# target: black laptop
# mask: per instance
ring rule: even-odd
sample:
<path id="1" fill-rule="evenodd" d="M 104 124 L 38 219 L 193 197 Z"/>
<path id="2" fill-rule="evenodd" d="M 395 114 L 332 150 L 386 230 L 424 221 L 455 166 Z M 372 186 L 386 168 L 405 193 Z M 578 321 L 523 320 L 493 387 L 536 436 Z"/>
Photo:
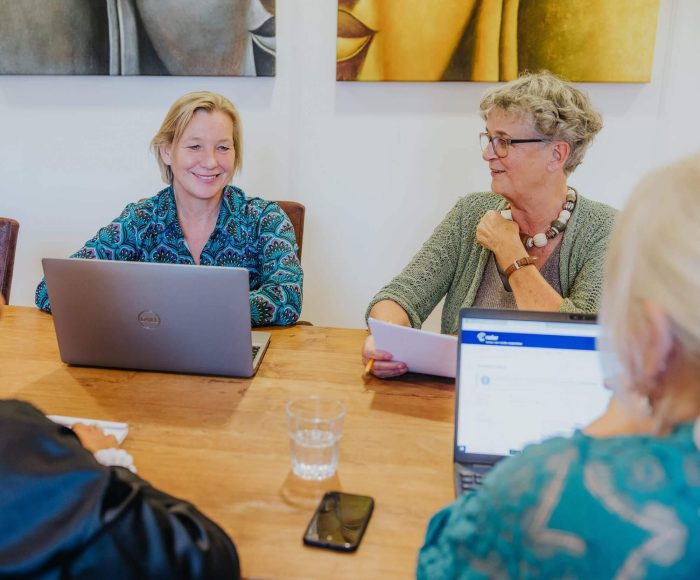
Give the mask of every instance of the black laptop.
<path id="1" fill-rule="evenodd" d="M 610 399 L 610 392 L 604 388 L 596 345 L 599 328 L 594 315 L 466 308 L 461 311 L 458 342 L 454 460 L 455 489 L 458 496 L 479 486 L 483 477 L 498 461 L 521 452 L 526 445 L 559 435 L 569 435 L 603 413 Z"/>

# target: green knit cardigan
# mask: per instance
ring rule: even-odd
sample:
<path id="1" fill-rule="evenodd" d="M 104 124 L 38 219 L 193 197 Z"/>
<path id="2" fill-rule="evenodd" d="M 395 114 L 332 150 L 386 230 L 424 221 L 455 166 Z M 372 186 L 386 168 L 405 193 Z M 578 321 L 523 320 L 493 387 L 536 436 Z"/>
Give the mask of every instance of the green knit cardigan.
<path id="1" fill-rule="evenodd" d="M 472 193 L 460 199 L 403 271 L 377 293 L 369 304 L 366 317 L 375 303 L 384 300 L 391 300 L 399 304 L 407 313 L 412 327 L 419 328 L 441 299 L 445 297 L 441 321 L 442 333 L 457 334 L 460 309 L 473 304 L 484 273 L 489 254 L 488 250 L 476 242 L 476 228 L 483 215 L 489 210 L 502 210 L 506 204 L 505 198 L 492 192 Z M 597 312 L 600 300 L 606 251 L 617 211 L 608 205 L 586 199 L 579 194 L 575 209 L 569 221 L 561 242 L 559 267 L 561 287 L 564 299 L 560 310 L 564 312 Z"/>

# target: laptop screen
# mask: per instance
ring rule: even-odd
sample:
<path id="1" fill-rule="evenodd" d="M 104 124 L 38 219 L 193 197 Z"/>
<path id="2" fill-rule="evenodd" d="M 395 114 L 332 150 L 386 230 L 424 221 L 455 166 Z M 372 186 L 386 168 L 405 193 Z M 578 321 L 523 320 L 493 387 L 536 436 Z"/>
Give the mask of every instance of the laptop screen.
<path id="1" fill-rule="evenodd" d="M 611 393 L 603 387 L 602 375 L 595 344 L 599 329 L 592 316 L 559 314 L 494 311 L 481 317 L 472 310 L 473 315 L 462 315 L 459 339 L 459 354 L 457 412 L 457 429 L 455 439 L 455 460 L 467 462 L 494 462 L 502 457 L 517 454 L 527 445 L 556 435 L 569 435 L 577 428 L 585 426 L 605 410 Z"/>

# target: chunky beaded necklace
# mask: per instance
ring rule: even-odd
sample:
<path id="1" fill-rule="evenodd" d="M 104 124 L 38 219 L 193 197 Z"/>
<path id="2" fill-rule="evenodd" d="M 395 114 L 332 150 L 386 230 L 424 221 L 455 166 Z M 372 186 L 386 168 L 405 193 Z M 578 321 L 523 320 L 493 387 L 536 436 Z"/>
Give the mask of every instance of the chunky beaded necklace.
<path id="1" fill-rule="evenodd" d="M 568 191 L 566 195 L 566 200 L 562 207 L 562 210 L 554 221 L 552 221 L 549 228 L 546 232 L 538 233 L 533 236 L 529 236 L 521 233 L 520 236 L 523 243 L 526 248 L 539 247 L 543 247 L 547 245 L 548 241 L 564 231 L 575 207 L 577 199 L 577 191 L 572 187 L 568 186 Z M 509 203 L 505 209 L 500 212 L 503 218 L 512 221 L 512 215 Z"/>

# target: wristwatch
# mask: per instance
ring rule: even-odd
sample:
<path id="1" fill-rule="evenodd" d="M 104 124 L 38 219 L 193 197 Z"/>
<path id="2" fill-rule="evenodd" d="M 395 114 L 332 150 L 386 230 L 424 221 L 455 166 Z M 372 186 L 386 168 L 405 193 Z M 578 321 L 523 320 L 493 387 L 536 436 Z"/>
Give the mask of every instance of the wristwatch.
<path id="1" fill-rule="evenodd" d="M 504 273 L 507 279 L 517 270 L 529 265 L 533 265 L 537 262 L 537 257 L 529 256 L 521 258 L 517 260 L 505 269 Z"/>

